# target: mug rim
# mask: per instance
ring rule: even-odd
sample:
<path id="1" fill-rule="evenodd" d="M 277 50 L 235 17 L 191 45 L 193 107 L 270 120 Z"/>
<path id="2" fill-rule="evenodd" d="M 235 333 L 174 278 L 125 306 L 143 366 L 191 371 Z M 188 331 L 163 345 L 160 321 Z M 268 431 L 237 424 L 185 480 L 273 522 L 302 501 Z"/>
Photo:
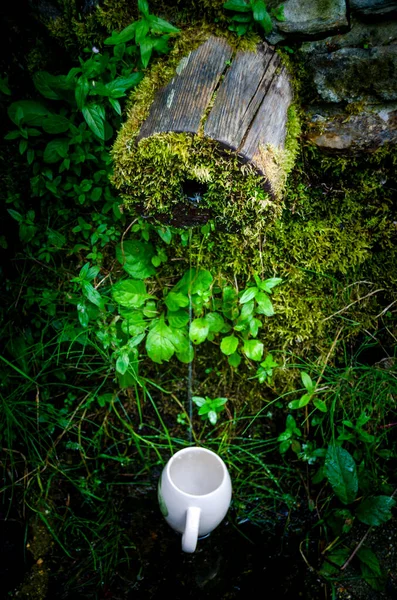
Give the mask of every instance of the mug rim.
<path id="1" fill-rule="evenodd" d="M 209 496 L 215 493 L 223 484 L 225 480 L 227 472 L 227 468 L 224 462 L 221 457 L 211 450 L 202 447 L 196 446 L 189 446 L 178 451 L 170 458 L 166 466 L 166 474 L 169 481 L 171 485 L 177 492 L 182 494 L 188 497 L 195 498 L 204 498 Z M 170 472 L 170 468 L 173 461 L 175 457 L 179 454 L 189 452 L 187 451 L 200 452 L 204 452 L 210 454 L 216 458 L 222 467 L 222 479 L 217 487 L 213 490 L 205 494 L 193 494 L 184 491 L 175 484 L 171 476 Z"/>

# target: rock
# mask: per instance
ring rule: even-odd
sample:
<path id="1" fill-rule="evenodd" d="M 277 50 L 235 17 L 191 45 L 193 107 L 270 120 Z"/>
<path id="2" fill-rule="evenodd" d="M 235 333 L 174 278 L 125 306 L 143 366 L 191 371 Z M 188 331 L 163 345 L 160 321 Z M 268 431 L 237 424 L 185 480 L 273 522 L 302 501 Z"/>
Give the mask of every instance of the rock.
<path id="1" fill-rule="evenodd" d="M 385 105 L 368 105 L 358 114 L 353 115 L 338 111 L 335 107 L 314 107 L 310 109 L 307 138 L 322 150 L 345 152 L 373 151 L 387 143 L 397 144 L 397 104 L 387 104 Z"/>
<path id="2" fill-rule="evenodd" d="M 305 2 L 298 0 L 287 0 L 283 2 L 284 8 L 285 22 L 273 21 L 274 30 L 267 39 L 273 44 L 288 37 L 301 37 L 304 39 L 320 35 L 324 36 L 332 32 L 348 27 L 348 21 L 346 13 L 346 4 L 345 0 L 312 0 Z"/>
<path id="3" fill-rule="evenodd" d="M 360 48 L 343 48 L 330 53 L 312 53 L 309 57 L 308 63 L 313 72 L 313 81 L 319 95 L 326 102 L 355 102 L 364 100 L 372 103 L 397 100 L 397 45 L 390 45 L 368 49 Z"/>
<path id="4" fill-rule="evenodd" d="M 351 17 L 351 30 L 342 35 L 334 35 L 323 40 L 303 43 L 300 51 L 310 53 L 315 52 L 320 53 L 333 52 L 339 49 L 347 47 L 369 48 L 379 46 L 386 46 L 397 42 L 397 20 L 390 20 L 379 22 L 366 23 L 361 21 L 354 17 Z"/>
<path id="5" fill-rule="evenodd" d="M 390 13 L 397 12 L 397 0 L 350 0 L 350 9 L 355 12 L 360 13 L 364 15 L 389 15 Z"/>

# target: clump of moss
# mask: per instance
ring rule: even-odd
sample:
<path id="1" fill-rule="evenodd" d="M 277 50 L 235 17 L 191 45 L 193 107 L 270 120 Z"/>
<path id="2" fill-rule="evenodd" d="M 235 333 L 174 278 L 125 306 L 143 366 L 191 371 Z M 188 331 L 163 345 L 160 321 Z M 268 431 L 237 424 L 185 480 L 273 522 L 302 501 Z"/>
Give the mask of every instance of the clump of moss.
<path id="1" fill-rule="evenodd" d="M 205 41 L 214 32 L 214 28 L 206 25 L 199 28 L 186 30 L 177 41 L 170 57 L 159 62 L 152 68 L 131 98 L 127 121 L 124 125 L 113 148 L 114 168 L 114 184 L 120 190 L 126 206 L 129 210 L 160 218 L 170 217 L 177 206 L 179 211 L 189 210 L 189 201 L 184 190 L 184 182 L 195 183 L 207 189 L 200 197 L 199 210 L 211 215 L 222 228 L 228 230 L 242 230 L 248 236 L 281 215 L 281 193 L 285 183 L 286 174 L 292 167 L 297 148 L 296 136 L 299 130 L 297 113 L 291 108 L 288 129 L 288 138 L 285 150 L 264 149 L 263 161 L 267 166 L 268 179 L 258 173 L 254 167 L 242 164 L 235 153 L 220 147 L 218 143 L 205 137 L 202 130 L 195 136 L 185 133 L 161 133 L 136 141 L 139 130 L 148 113 L 156 92 L 171 80 L 181 59 Z M 245 42 L 251 50 L 257 48 L 257 37 Z M 273 198 L 264 190 L 269 188 L 268 181 L 272 189 Z M 236 49 L 236 39 L 231 40 L 228 33 L 227 38 Z"/>

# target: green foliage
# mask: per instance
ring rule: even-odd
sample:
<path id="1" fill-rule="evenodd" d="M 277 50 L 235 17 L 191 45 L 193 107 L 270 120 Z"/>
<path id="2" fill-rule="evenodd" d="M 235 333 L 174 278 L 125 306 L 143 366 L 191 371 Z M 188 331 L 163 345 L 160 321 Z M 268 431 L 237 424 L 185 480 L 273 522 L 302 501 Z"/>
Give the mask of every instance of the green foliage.
<path id="1" fill-rule="evenodd" d="M 270 33 L 273 27 L 271 16 L 273 16 L 277 21 L 285 21 L 284 12 L 284 6 L 282 5 L 276 9 L 272 9 L 268 11 L 264 0 L 229 0 L 222 6 L 228 11 L 237 13 L 230 17 L 231 24 L 229 26 L 229 30 L 235 32 L 238 36 L 242 36 L 256 28 L 258 28 L 266 35 Z"/>
<path id="2" fill-rule="evenodd" d="M 225 405 L 228 400 L 227 398 L 218 398 L 212 399 L 208 397 L 201 397 L 193 396 L 192 400 L 199 408 L 198 413 L 204 421 L 208 419 L 212 426 L 216 424 L 218 418 L 218 414 L 225 408 Z"/>
<path id="3" fill-rule="evenodd" d="M 301 430 L 297 426 L 296 422 L 292 415 L 288 415 L 286 421 L 286 426 L 285 431 L 280 434 L 277 439 L 280 443 L 279 448 L 280 453 L 283 454 L 290 448 L 297 454 L 301 451 L 301 444 L 296 438 L 301 438 L 302 434 Z"/>
<path id="4" fill-rule="evenodd" d="M 329 446 L 325 461 L 325 470 L 327 478 L 337 496 L 343 504 L 350 504 L 355 500 L 358 488 L 358 479 L 355 461 L 348 451 L 339 446 Z"/>

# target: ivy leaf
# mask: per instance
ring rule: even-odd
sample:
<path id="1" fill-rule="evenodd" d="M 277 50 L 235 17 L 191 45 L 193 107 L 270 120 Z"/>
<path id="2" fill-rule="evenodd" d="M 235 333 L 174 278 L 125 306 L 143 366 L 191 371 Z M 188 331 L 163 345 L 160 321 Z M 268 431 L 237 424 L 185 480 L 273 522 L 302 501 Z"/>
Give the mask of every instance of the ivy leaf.
<path id="1" fill-rule="evenodd" d="M 140 308 L 150 296 L 146 291 L 146 287 L 143 281 L 130 279 L 128 280 L 120 281 L 113 286 L 112 291 L 113 300 L 119 304 L 127 308 Z"/>
<path id="2" fill-rule="evenodd" d="M 397 502 L 392 497 L 381 495 L 379 496 L 372 496 L 362 501 L 357 508 L 356 515 L 359 520 L 368 525 L 377 526 L 388 521 L 392 517 L 391 510 Z"/>
<path id="3" fill-rule="evenodd" d="M 238 338 L 233 335 L 226 337 L 222 339 L 220 346 L 222 353 L 228 356 L 229 356 L 235 353 L 237 349 L 239 340 L 238 339 Z"/>
<path id="4" fill-rule="evenodd" d="M 354 459 L 348 451 L 339 446 L 331 445 L 328 448 L 325 460 L 325 470 L 326 476 L 335 493 L 343 504 L 349 504 L 355 500 L 358 488 L 358 480 L 356 466 Z"/>
<path id="5" fill-rule="evenodd" d="M 193 320 L 190 326 L 189 333 L 190 340 L 195 344 L 199 344 L 203 342 L 207 338 L 209 331 L 209 326 L 205 318 L 199 318 Z"/>
<path id="6" fill-rule="evenodd" d="M 258 305 L 255 311 L 259 314 L 263 314 L 270 317 L 274 315 L 274 309 L 271 301 L 269 297 L 266 293 L 260 293 L 256 294 L 256 300 Z"/>
<path id="7" fill-rule="evenodd" d="M 257 361 L 261 361 L 263 353 L 264 345 L 257 340 L 245 340 L 243 350 L 247 357 L 252 360 Z"/>
<path id="8" fill-rule="evenodd" d="M 90 103 L 82 108 L 82 113 L 85 120 L 87 124 L 93 133 L 102 140 L 106 139 L 105 138 L 105 117 L 104 110 L 102 106 L 94 103 Z"/>
<path id="9" fill-rule="evenodd" d="M 170 339 L 172 336 L 172 332 L 168 326 L 164 323 L 164 315 L 162 315 L 149 332 L 146 339 L 146 350 L 149 357 L 152 361 L 162 365 L 163 360 L 167 361 L 172 357 L 176 349 Z"/>

